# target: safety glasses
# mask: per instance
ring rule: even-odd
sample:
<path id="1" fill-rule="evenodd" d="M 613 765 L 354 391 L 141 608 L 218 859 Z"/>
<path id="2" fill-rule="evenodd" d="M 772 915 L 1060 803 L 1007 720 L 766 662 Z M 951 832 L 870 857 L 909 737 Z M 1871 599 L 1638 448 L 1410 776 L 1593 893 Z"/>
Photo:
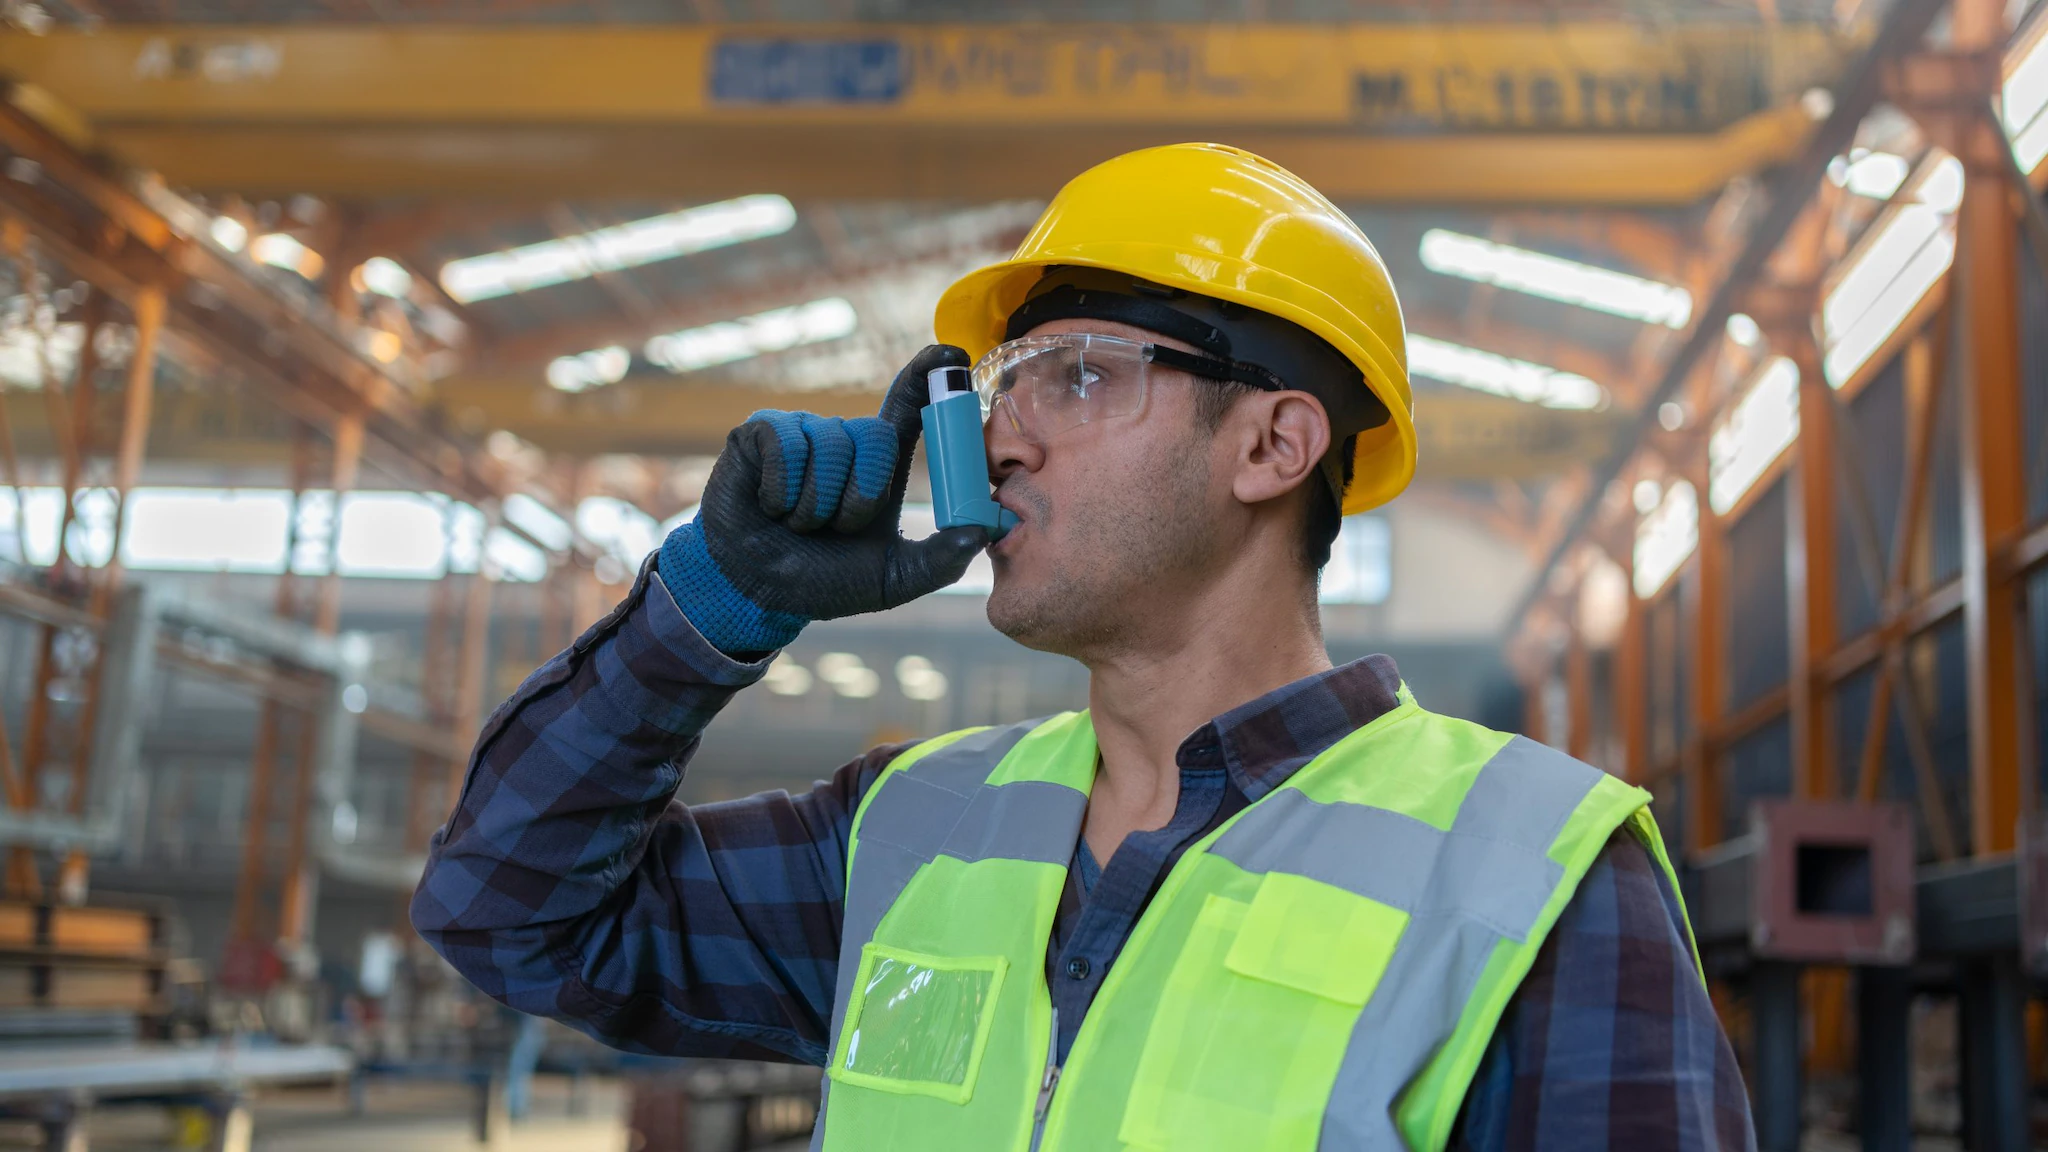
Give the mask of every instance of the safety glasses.
<path id="1" fill-rule="evenodd" d="M 1022 338 L 1003 343 L 986 354 L 972 369 L 972 380 L 989 420 L 1001 409 L 1017 434 L 1039 442 L 1076 426 L 1136 414 L 1143 409 L 1154 366 L 1211 380 L 1242 382 L 1264 390 L 1279 390 L 1283 385 L 1245 364 L 1154 344 L 1098 334 L 1065 334 Z"/>

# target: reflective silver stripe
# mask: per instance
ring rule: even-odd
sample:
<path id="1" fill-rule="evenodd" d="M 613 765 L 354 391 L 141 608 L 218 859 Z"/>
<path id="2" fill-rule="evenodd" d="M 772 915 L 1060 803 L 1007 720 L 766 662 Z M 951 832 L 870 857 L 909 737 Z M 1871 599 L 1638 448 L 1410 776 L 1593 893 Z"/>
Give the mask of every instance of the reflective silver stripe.
<path id="1" fill-rule="evenodd" d="M 1282 872 L 1306 876 L 1421 917 L 1455 912 L 1481 919 L 1504 935 L 1519 939 L 1547 901 L 1560 869 L 1541 853 L 1506 841 L 1468 836 L 1456 827 L 1448 833 L 1401 813 L 1349 803 L 1321 803 L 1294 789 L 1283 789 L 1257 804 L 1219 838 L 1209 851 L 1252 873 Z"/>
<path id="2" fill-rule="evenodd" d="M 1075 839 L 1087 804 L 1087 795 L 1069 786 L 1042 781 L 1018 781 L 979 790 L 946 837 L 937 854 L 954 857 L 970 863 L 986 859 L 1011 859 L 1067 866 L 1075 852 Z"/>
<path id="3" fill-rule="evenodd" d="M 1350 803 L 1321 803 L 1294 789 L 1282 789 L 1251 808 L 1208 850 L 1252 873 L 1284 872 L 1306 876 L 1422 917 L 1453 913 L 1482 921 L 1504 936 L 1520 941 L 1546 904 L 1563 871 L 1546 854 L 1564 822 L 1596 781 L 1599 771 L 1518 736 L 1502 748 L 1480 771 L 1447 832 L 1399 812 Z M 1563 765 L 1531 768 L 1532 761 L 1555 759 Z"/>
<path id="4" fill-rule="evenodd" d="M 1452 1035 L 1492 952 L 1502 937 L 1522 941 L 1563 875 L 1546 854 L 1567 819 L 1601 779 L 1600 771 L 1533 741 L 1516 736 L 1482 768 L 1445 837 L 1449 850 L 1436 861 L 1427 889 L 1378 986 L 1355 1025 L 1326 1108 L 1319 1146 L 1328 1149 L 1403 1149 L 1394 1114 L 1402 1092 Z M 1526 900 L 1532 886 L 1517 883 L 1518 896 L 1505 900 L 1489 889 L 1514 876 L 1481 869 L 1505 867 L 1540 870 L 1545 882 L 1543 899 L 1531 910 Z M 1490 845 L 1491 864 L 1466 855 L 1480 845 Z M 1387 867 L 1377 850 L 1353 851 Z"/>
<path id="5" fill-rule="evenodd" d="M 926 755 L 904 769 L 888 774 L 864 803 L 856 836 L 858 845 L 848 883 L 827 1060 L 836 1049 L 863 948 L 918 869 L 942 854 L 970 862 L 988 859 L 1013 859 L 1066 865 L 1073 852 L 1087 800 L 1085 793 L 1063 785 L 1026 780 L 991 787 L 986 781 L 1007 754 L 1041 722 L 1041 718 L 973 733 Z M 830 1078 L 823 1082 L 820 1111 L 814 1127 L 811 1149 L 822 1152 Z"/>

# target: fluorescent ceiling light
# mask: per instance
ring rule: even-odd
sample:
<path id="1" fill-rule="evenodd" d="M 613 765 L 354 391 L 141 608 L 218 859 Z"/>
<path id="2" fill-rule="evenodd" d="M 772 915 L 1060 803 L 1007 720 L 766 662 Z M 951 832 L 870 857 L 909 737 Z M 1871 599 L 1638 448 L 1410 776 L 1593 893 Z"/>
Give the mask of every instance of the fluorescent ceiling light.
<path id="1" fill-rule="evenodd" d="M 1600 407 L 1605 396 L 1601 387 L 1583 376 L 1412 333 L 1407 341 L 1410 372 L 1440 381 L 1551 408 L 1570 409 L 1590 409 Z"/>
<path id="2" fill-rule="evenodd" d="M 1615 315 L 1674 328 L 1683 328 L 1691 319 L 1692 297 L 1684 288 L 1446 230 L 1433 228 L 1423 235 L 1419 257 L 1430 270 Z"/>
<path id="3" fill-rule="evenodd" d="M 927 658 L 921 655 L 907 655 L 899 660 L 895 667 L 899 688 L 905 697 L 912 700 L 929 702 L 944 698 L 948 690 L 948 678 Z"/>
<path id="4" fill-rule="evenodd" d="M 771 693 L 784 696 L 801 696 L 808 692 L 813 682 L 813 675 L 800 663 L 785 653 L 777 656 L 763 677 L 762 682 Z"/>
<path id="5" fill-rule="evenodd" d="M 249 246 L 249 255 L 260 263 L 294 272 L 308 280 L 317 279 L 324 267 L 324 261 L 320 254 L 308 248 L 295 238 L 285 233 L 272 233 L 257 237 Z"/>
<path id="6" fill-rule="evenodd" d="M 411 291 L 413 278 L 403 266 L 388 258 L 377 256 L 370 259 L 359 267 L 362 286 L 366 291 L 396 299 L 405 299 Z"/>
<path id="7" fill-rule="evenodd" d="M 1710 505 L 1717 514 L 1727 514 L 1789 444 L 1797 438 L 1800 426 L 1798 391 L 1800 375 L 1796 364 L 1786 357 L 1773 357 L 1766 365 L 1709 440 Z"/>
<path id="8" fill-rule="evenodd" d="M 789 201 L 780 195 L 756 195 L 713 203 L 560 239 L 448 262 L 439 273 L 443 288 L 458 302 L 469 303 L 568 282 L 787 232 L 795 223 L 797 213 Z"/>
<path id="9" fill-rule="evenodd" d="M 546 378 L 551 387 L 564 392 L 575 393 L 617 382 L 626 375 L 631 363 L 631 354 L 622 346 L 609 346 L 575 355 L 559 357 L 552 361 L 546 369 Z"/>
<path id="10" fill-rule="evenodd" d="M 642 349 L 646 360 L 678 374 L 809 344 L 845 337 L 858 329 L 858 316 L 850 303 L 843 298 L 834 297 L 654 337 Z"/>
<path id="11" fill-rule="evenodd" d="M 1854 194 L 1877 200 L 1889 200 L 1911 173 L 1910 163 L 1903 157 L 1890 153 L 1856 149 L 1847 157 L 1837 157 L 1829 163 L 1828 178 L 1838 187 L 1842 187 Z"/>
<path id="12" fill-rule="evenodd" d="M 211 221 L 209 229 L 212 238 L 225 249 L 235 252 L 241 251 L 248 241 L 248 228 L 233 217 L 220 216 Z"/>
<path id="13" fill-rule="evenodd" d="M 878 692 L 881 682 L 879 674 L 866 666 L 857 655 L 841 652 L 827 652 L 815 661 L 816 676 L 842 695 L 854 699 L 872 698 Z"/>

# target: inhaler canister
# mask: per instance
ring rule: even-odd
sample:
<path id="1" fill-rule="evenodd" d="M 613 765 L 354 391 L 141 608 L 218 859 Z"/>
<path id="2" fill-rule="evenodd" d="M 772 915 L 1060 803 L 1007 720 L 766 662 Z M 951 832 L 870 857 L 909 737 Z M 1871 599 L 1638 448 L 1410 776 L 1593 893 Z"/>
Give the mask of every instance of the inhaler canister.
<path id="1" fill-rule="evenodd" d="M 929 403 L 921 415 L 935 518 L 940 529 L 975 524 L 988 529 L 992 540 L 999 539 L 1020 522 L 1018 517 L 991 499 L 981 405 L 973 389 L 969 368 L 944 366 L 928 373 Z"/>

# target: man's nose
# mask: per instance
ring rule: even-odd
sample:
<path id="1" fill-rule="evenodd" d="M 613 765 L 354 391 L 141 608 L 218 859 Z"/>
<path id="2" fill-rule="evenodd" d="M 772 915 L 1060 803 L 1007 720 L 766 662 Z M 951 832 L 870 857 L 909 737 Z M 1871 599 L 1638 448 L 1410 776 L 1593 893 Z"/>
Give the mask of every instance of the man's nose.
<path id="1" fill-rule="evenodd" d="M 1044 457 L 1043 445 L 1022 433 L 1013 398 L 998 395 L 984 424 L 984 435 L 991 483 L 1000 484 L 1005 477 L 1017 471 L 1033 472 L 1042 465 Z"/>

